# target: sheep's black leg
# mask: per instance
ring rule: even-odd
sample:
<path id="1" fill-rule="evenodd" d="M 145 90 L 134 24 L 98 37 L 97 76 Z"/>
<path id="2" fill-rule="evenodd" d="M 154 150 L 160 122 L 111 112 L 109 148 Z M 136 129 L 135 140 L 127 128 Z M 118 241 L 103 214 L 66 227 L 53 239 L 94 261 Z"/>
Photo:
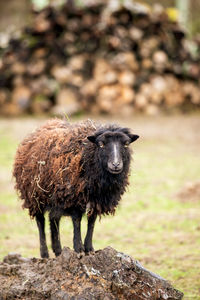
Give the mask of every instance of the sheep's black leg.
<path id="1" fill-rule="evenodd" d="M 84 243 L 85 252 L 87 253 L 89 252 L 93 252 L 94 250 L 92 243 L 92 239 L 93 235 L 94 227 L 97 216 L 97 214 L 93 213 L 92 215 L 88 217 L 88 225 L 87 232 Z"/>
<path id="2" fill-rule="evenodd" d="M 39 232 L 40 244 L 40 253 L 42 258 L 47 258 L 49 257 L 48 250 L 46 242 L 45 227 L 45 219 L 43 214 L 37 214 L 36 216 L 36 220 Z"/>
<path id="3" fill-rule="evenodd" d="M 61 254 L 62 248 L 61 250 L 60 238 L 59 227 L 60 217 L 54 217 L 49 214 L 50 225 L 51 237 L 52 248 L 55 255 L 57 256 Z"/>
<path id="4" fill-rule="evenodd" d="M 80 211 L 76 211 L 71 215 L 73 224 L 74 233 L 73 242 L 74 250 L 78 253 L 85 251 L 82 243 L 81 234 L 81 226 L 82 212 Z"/>

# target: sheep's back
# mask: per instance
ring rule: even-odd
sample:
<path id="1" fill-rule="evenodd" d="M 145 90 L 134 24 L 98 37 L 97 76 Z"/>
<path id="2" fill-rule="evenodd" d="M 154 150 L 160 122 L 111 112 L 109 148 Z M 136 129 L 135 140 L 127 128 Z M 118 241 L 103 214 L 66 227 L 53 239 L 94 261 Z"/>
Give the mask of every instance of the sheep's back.
<path id="1" fill-rule="evenodd" d="M 61 205 L 65 208 L 80 204 L 75 202 L 78 198 L 82 206 L 88 200 L 84 198 L 83 191 L 85 183 L 84 179 L 80 177 L 82 167 L 81 162 L 82 155 L 84 148 L 88 143 L 87 136 L 92 134 L 96 129 L 94 122 L 88 121 L 76 124 L 71 124 L 67 122 L 56 119 L 48 122 L 26 138 L 19 146 L 16 155 L 13 174 L 16 179 L 16 188 L 19 193 L 21 199 L 24 200 L 23 206 L 29 209 L 30 216 L 34 216 L 39 210 L 44 210 L 48 205 L 49 207 Z"/>

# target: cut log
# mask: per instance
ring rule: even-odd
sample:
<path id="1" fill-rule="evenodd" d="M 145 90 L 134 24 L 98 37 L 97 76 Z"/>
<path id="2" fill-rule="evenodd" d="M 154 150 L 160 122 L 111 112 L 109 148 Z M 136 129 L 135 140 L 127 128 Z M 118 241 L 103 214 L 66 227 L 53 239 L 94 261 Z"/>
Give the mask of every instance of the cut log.
<path id="1" fill-rule="evenodd" d="M 153 55 L 153 61 L 156 65 L 160 66 L 164 67 L 163 68 L 167 66 L 168 60 L 168 58 L 165 52 L 163 51 L 156 51 Z"/>
<path id="2" fill-rule="evenodd" d="M 185 96 L 186 97 L 191 100 L 191 103 L 196 104 L 200 104 L 200 89 L 193 83 L 188 81 L 183 84 L 183 92 Z"/>
<path id="3" fill-rule="evenodd" d="M 41 96 L 39 95 L 43 94 L 45 96 L 52 97 L 50 96 L 55 95 L 56 91 L 57 91 L 59 86 L 55 79 L 49 78 L 44 75 L 43 75 L 33 80 L 29 81 L 29 87 L 31 90 L 34 96 L 37 95 Z"/>
<path id="4" fill-rule="evenodd" d="M 41 60 L 36 60 L 31 62 L 28 64 L 26 69 L 27 73 L 28 73 L 32 76 L 40 75 L 43 71 L 44 72 L 46 65 L 44 60 L 40 59 Z"/>
<path id="5" fill-rule="evenodd" d="M 149 70 L 151 70 L 153 66 L 153 62 L 152 59 L 148 58 L 143 58 L 141 64 L 142 69 Z"/>
<path id="6" fill-rule="evenodd" d="M 135 41 L 140 41 L 142 38 L 144 34 L 144 33 L 145 32 L 140 29 L 136 27 L 132 26 L 129 30 L 129 32 L 131 39 L 133 39 Z"/>
<path id="7" fill-rule="evenodd" d="M 60 66 L 56 65 L 51 69 L 51 73 L 57 81 L 61 84 L 63 83 L 67 83 L 70 78 L 72 75 L 72 70 L 71 70 L 66 66 Z"/>
<path id="8" fill-rule="evenodd" d="M 154 52 L 160 47 L 158 47 L 159 43 L 159 40 L 154 36 L 152 37 L 147 38 L 149 39 L 144 39 L 141 41 L 140 50 L 140 54 L 143 58 L 147 58 L 151 57 Z"/>
<path id="9" fill-rule="evenodd" d="M 11 72 L 12 70 L 13 74 L 24 74 L 26 70 L 26 65 L 20 62 L 17 62 L 13 63 L 11 67 Z"/>
<path id="10" fill-rule="evenodd" d="M 112 58 L 112 64 L 118 68 L 120 70 L 129 69 L 133 71 L 133 72 L 137 72 L 139 68 L 139 65 L 135 56 L 132 52 L 123 52 L 119 53 Z"/>
<path id="11" fill-rule="evenodd" d="M 63 87 L 58 93 L 56 99 L 56 105 L 53 109 L 52 111 L 55 115 L 59 115 L 63 114 L 72 115 L 75 113 L 79 112 L 81 110 L 80 101 L 79 101 L 77 92 L 73 89 L 65 87 Z"/>
<path id="12" fill-rule="evenodd" d="M 22 75 L 19 75 L 15 76 L 12 82 L 13 86 L 13 90 L 12 93 L 14 91 L 15 87 L 19 87 L 24 85 L 24 77 Z"/>
<path id="13" fill-rule="evenodd" d="M 0 107 L 2 107 L 7 101 L 9 97 L 9 92 L 7 90 L 3 89 L 1 89 L 0 92 Z"/>
<path id="14" fill-rule="evenodd" d="M 125 70 L 121 71 L 118 75 L 118 80 L 120 84 L 124 85 L 133 86 L 135 82 L 136 78 L 135 79 L 135 74 L 129 70 Z"/>
<path id="15" fill-rule="evenodd" d="M 160 111 L 159 108 L 160 107 L 154 104 L 151 103 L 147 105 L 144 107 L 144 112 L 148 115 L 158 115 Z"/>
<path id="16" fill-rule="evenodd" d="M 166 106 L 170 108 L 170 107 L 174 107 L 178 106 L 182 104 L 184 100 L 183 94 L 179 91 L 168 91 L 164 96 L 164 100 L 166 104 Z"/>
<path id="17" fill-rule="evenodd" d="M 136 108 L 140 110 L 145 108 L 148 104 L 148 99 L 145 95 L 138 93 L 135 97 L 135 104 Z"/>
<path id="18" fill-rule="evenodd" d="M 95 64 L 94 71 L 94 77 L 98 84 L 101 85 L 112 84 L 117 82 L 117 73 L 105 59 L 100 58 L 99 60 L 98 58 Z"/>
<path id="19" fill-rule="evenodd" d="M 28 107 L 30 106 L 31 92 L 29 88 L 25 86 L 19 86 L 15 88 L 12 94 L 12 98 L 11 100 L 14 106 L 15 105 L 16 107 L 16 111 L 22 113 L 27 110 Z"/>
<path id="20" fill-rule="evenodd" d="M 18 105 L 15 104 L 17 103 L 9 102 L 8 103 L 6 102 L 1 109 L 1 113 L 6 116 L 13 117 L 20 116 L 18 115 L 22 114 L 22 111 Z"/>
<path id="21" fill-rule="evenodd" d="M 51 21 L 47 19 L 47 16 L 48 10 L 43 10 L 39 15 L 38 13 L 34 20 L 33 28 L 36 32 L 41 33 L 45 32 L 51 29 Z"/>
<path id="22" fill-rule="evenodd" d="M 37 59 L 44 58 L 45 58 L 46 54 L 47 56 L 48 50 L 49 49 L 44 48 L 40 47 L 42 48 L 38 47 L 40 48 L 36 49 L 35 50 L 33 53 L 33 58 Z"/>
<path id="23" fill-rule="evenodd" d="M 118 102 L 122 103 L 121 104 L 122 107 L 124 103 L 125 104 L 133 103 L 135 98 L 135 94 L 134 90 L 130 87 L 129 86 L 121 85 L 120 88 L 120 95 L 118 99 Z"/>
<path id="24" fill-rule="evenodd" d="M 92 80 L 85 81 L 87 82 L 82 85 L 84 86 L 82 86 L 80 91 L 83 96 L 88 97 L 93 96 L 95 95 L 97 91 L 99 86 L 96 80 L 92 79 Z"/>
<path id="25" fill-rule="evenodd" d="M 34 97 L 32 102 L 31 105 L 30 109 L 32 113 L 37 114 L 43 114 L 49 112 L 52 105 L 50 100 L 46 97 L 43 95 L 38 95 Z"/>
<path id="26" fill-rule="evenodd" d="M 150 99 L 152 95 L 153 89 L 154 91 L 152 84 L 147 82 L 143 83 L 140 87 L 139 92 L 140 93 L 145 97 L 148 99 Z"/>
<path id="27" fill-rule="evenodd" d="M 87 57 L 86 55 L 77 55 L 72 57 L 71 57 L 69 61 L 68 62 L 68 67 L 72 70 L 82 70 L 84 66 L 85 61 Z"/>
<path id="28" fill-rule="evenodd" d="M 107 112 L 113 113 L 114 103 L 116 100 L 120 95 L 120 87 L 117 83 L 116 85 L 104 86 L 99 89 L 99 92 L 97 98 L 97 105 L 98 105 L 101 112 Z"/>

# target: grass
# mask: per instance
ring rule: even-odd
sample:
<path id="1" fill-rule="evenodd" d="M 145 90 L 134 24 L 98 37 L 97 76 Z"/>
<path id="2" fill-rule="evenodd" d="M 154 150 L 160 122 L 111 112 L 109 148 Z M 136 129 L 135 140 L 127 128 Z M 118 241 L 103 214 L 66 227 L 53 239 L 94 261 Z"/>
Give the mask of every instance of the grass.
<path id="1" fill-rule="evenodd" d="M 175 197 L 177 191 L 181 189 L 185 183 L 200 180 L 200 164 L 199 139 L 197 129 L 200 124 L 199 116 L 175 116 L 171 117 L 161 117 L 156 120 L 151 118 L 138 118 L 131 120 L 121 121 L 126 125 L 135 128 L 136 132 L 143 137 L 134 144 L 134 161 L 130 178 L 130 186 L 128 191 L 124 196 L 114 217 L 106 217 L 96 222 L 94 241 L 95 249 L 103 248 L 109 245 L 132 256 L 142 263 L 144 267 L 171 281 L 174 286 L 185 293 L 184 299 L 200 299 L 200 223 L 200 202 L 191 202 L 189 198 L 187 202 L 182 202 Z M 18 199 L 13 188 L 14 183 L 11 176 L 13 160 L 17 145 L 26 132 L 31 130 L 40 120 L 25 120 L 20 121 L 12 121 L 0 120 L 0 245 L 0 260 L 9 252 L 17 252 L 26 257 L 31 256 L 39 256 L 38 232 L 34 220 L 30 220 L 27 211 L 21 210 L 21 203 Z M 72 225 L 69 218 L 63 218 L 61 222 L 61 244 L 72 247 Z M 83 219 L 83 235 L 86 230 L 86 218 Z M 49 231 L 48 224 L 46 224 L 48 238 L 49 242 Z"/>

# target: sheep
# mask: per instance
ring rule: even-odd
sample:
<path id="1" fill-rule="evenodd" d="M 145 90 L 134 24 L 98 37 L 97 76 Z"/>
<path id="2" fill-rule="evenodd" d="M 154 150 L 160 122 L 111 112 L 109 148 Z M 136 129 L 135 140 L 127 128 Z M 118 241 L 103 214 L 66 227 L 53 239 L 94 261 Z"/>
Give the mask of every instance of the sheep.
<path id="1" fill-rule="evenodd" d="M 129 128 L 122 128 L 116 125 L 102 125 L 90 120 L 76 123 L 70 123 L 65 120 L 53 119 L 48 121 L 22 141 L 17 150 L 15 159 L 13 172 L 16 182 L 15 187 L 20 197 L 23 201 L 22 207 L 28 209 L 31 218 L 35 218 L 39 230 L 40 248 L 40 253 L 42 258 L 49 257 L 48 250 L 46 242 L 44 213 L 48 211 L 49 216 L 52 250 L 57 257 L 61 252 L 61 248 L 59 228 L 59 221 L 62 216 L 70 216 L 73 224 L 73 244 L 74 250 L 78 253 L 89 253 L 94 251 L 92 240 L 94 227 L 97 216 L 114 214 L 116 208 L 122 195 L 125 191 L 128 184 L 128 178 L 130 166 L 131 152 L 128 145 L 136 140 L 139 136 L 131 133 Z M 86 236 L 83 245 L 81 237 L 81 219 L 85 212 L 88 220 Z"/>

